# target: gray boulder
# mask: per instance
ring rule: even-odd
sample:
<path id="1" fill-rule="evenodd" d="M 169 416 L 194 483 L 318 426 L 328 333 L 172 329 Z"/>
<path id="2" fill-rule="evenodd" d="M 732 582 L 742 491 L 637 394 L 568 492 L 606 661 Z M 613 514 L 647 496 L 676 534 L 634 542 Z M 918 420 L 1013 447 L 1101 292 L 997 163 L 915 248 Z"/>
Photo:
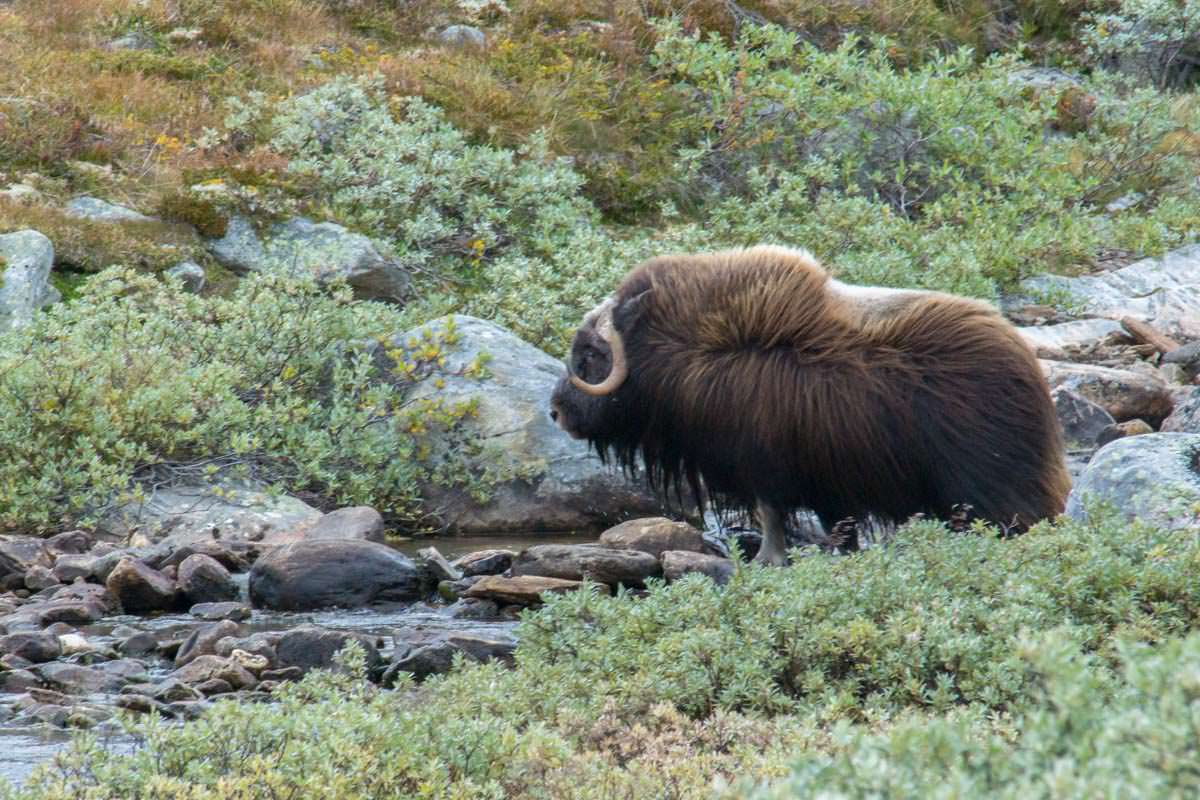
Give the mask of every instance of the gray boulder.
<path id="1" fill-rule="evenodd" d="M 452 25 L 439 32 L 438 39 L 445 44 L 465 46 L 482 47 L 486 44 L 486 37 L 482 30 L 472 26 L 462 25 Z"/>
<path id="2" fill-rule="evenodd" d="M 1071 298 L 1084 315 L 1117 320 L 1126 315 L 1142 319 L 1167 335 L 1183 340 L 1200 338 L 1200 251 L 1200 243 L 1173 251 L 1160 258 L 1144 259 L 1120 269 L 1095 275 L 1073 277 L 1046 275 L 1030 278 L 1021 283 L 1022 291 L 1028 293 L 1064 293 Z"/>
<path id="3" fill-rule="evenodd" d="M 1125 519 L 1142 521 L 1172 530 L 1196 532 L 1200 527 L 1200 434 L 1172 433 L 1155 433 L 1115 440 L 1098 451 L 1077 481 L 1068 499 L 1065 515 L 1078 520 L 1087 520 L 1093 503 L 1102 502 L 1115 508 Z"/>
<path id="4" fill-rule="evenodd" d="M 1124 331 L 1118 321 L 1107 319 L 1084 319 L 1049 325 L 1017 327 L 1018 332 L 1035 351 L 1039 358 L 1062 360 L 1066 357 L 1064 348 L 1079 347 L 1101 341 L 1110 334 Z"/>
<path id="5" fill-rule="evenodd" d="M 1089 451 L 1096 448 L 1099 435 L 1115 421 L 1112 415 L 1102 407 L 1075 392 L 1061 386 L 1052 390 L 1051 395 L 1067 449 Z"/>
<path id="6" fill-rule="evenodd" d="M 313 520 L 297 526 L 289 531 L 269 537 L 270 543 L 284 543 L 306 539 L 354 539 L 381 543 L 385 543 L 384 521 L 379 512 L 368 506 L 358 506 L 338 509 Z"/>
<path id="7" fill-rule="evenodd" d="M 30 631 L 9 634 L 0 638 L 0 653 L 7 655 L 14 655 L 33 663 L 40 663 L 56 660 L 61 654 L 61 645 L 58 636 L 48 632 L 36 632 Z"/>
<path id="8" fill-rule="evenodd" d="M 159 489 L 143 501 L 124 504 L 103 518 L 96 529 L 100 535 L 118 541 L 125 541 L 136 532 L 155 542 L 168 538 L 176 545 L 212 539 L 214 531 L 223 539 L 258 540 L 272 531 L 287 530 L 302 523 L 316 521 L 322 513 L 293 497 L 272 494 L 265 485 L 249 481 L 224 481 L 213 483 L 180 484 Z"/>
<path id="9" fill-rule="evenodd" d="M 275 662 L 279 668 L 295 667 L 304 672 L 314 669 L 329 669 L 337 667 L 334 656 L 352 641 L 357 641 L 365 652 L 368 669 L 374 669 L 382 664 L 382 658 L 370 638 L 364 635 L 332 630 L 313 625 L 303 625 L 284 632 L 275 646 Z"/>
<path id="10" fill-rule="evenodd" d="M 661 568 L 656 556 L 646 552 L 610 548 L 597 545 L 560 545 L 548 544 L 529 547 L 521 553 L 512 565 L 512 576 L 538 576 L 572 580 L 589 580 L 610 585 L 622 584 L 633 587 L 642 587 L 647 578 L 661 576 Z"/>
<path id="11" fill-rule="evenodd" d="M 383 545 L 359 540 L 330 539 L 305 541 L 281 546 L 259 558 L 251 571 L 249 581 L 250 600 L 255 607 L 283 610 L 304 610 L 335 606 L 353 608 L 376 602 L 413 600 L 425 596 L 427 588 L 424 572 L 407 557 Z"/>
<path id="12" fill-rule="evenodd" d="M 21 576 L 35 566 L 52 567 L 54 560 L 44 541 L 30 536 L 14 536 L 0 539 L 0 578 L 5 578 L 12 575 Z"/>
<path id="13" fill-rule="evenodd" d="M 521 531 L 584 530 L 610 526 L 630 517 L 650 516 L 663 512 L 663 503 L 639 482 L 630 482 L 620 472 L 601 463 L 584 442 L 574 440 L 556 427 L 549 416 L 548 400 L 563 371 L 562 363 L 497 325 L 470 316 L 455 315 L 393 337 L 387 346 L 368 345 L 380 369 L 389 376 L 395 366 L 386 352 L 420 345 L 424 329 L 436 336 L 443 335 L 451 319 L 459 342 L 445 353 L 445 375 L 433 374 L 416 385 L 413 399 L 434 398 L 451 404 L 476 399 L 479 415 L 464 422 L 468 435 L 477 436 L 487 446 L 470 468 L 496 467 L 521 476 L 499 483 L 489 501 L 479 502 L 461 489 L 431 485 L 426 488 L 426 510 L 456 533 Z M 449 433 L 432 433 L 435 456 L 456 451 L 459 440 Z M 482 380 L 460 374 L 485 351 L 489 376 Z M 435 379 L 445 382 L 440 389 Z"/>
<path id="14" fill-rule="evenodd" d="M 479 622 L 465 628 L 457 627 L 422 626 L 413 628 L 398 629 L 394 632 L 395 646 L 391 662 L 383 678 L 384 685 L 392 684 L 399 672 L 409 672 L 420 680 L 430 675 L 449 672 L 456 656 L 464 657 L 467 661 L 484 662 L 495 660 L 510 664 L 517 645 L 514 622 Z"/>
<path id="15" fill-rule="evenodd" d="M 310 276 L 322 284 L 338 279 L 345 280 L 360 298 L 399 301 L 408 296 L 411 285 L 410 275 L 398 262 L 383 255 L 371 239 L 331 222 L 316 223 L 301 216 L 275 224 L 261 238 L 249 219 L 235 215 L 230 220 L 224 236 L 210 243 L 210 252 L 219 263 L 241 274 L 276 270 L 296 275 Z"/>
<path id="16" fill-rule="evenodd" d="M 99 668 L 61 662 L 51 662 L 42 665 L 34 670 L 46 685 L 53 689 L 70 694 L 87 694 L 99 692 L 115 691 L 127 682 L 126 678 L 119 674 L 107 672 Z"/>
<path id="17" fill-rule="evenodd" d="M 1159 430 L 1163 432 L 1200 433 L 1200 386 L 1191 386 L 1177 391 L 1174 396 L 1174 405 L 1171 415 L 1164 420 Z"/>
<path id="18" fill-rule="evenodd" d="M 49 239 L 37 231 L 24 230 L 0 236 L 0 331 L 13 330 L 29 324 L 37 311 L 60 300 L 61 296 L 52 286 L 49 280 L 54 260 L 53 246 Z"/>
<path id="19" fill-rule="evenodd" d="M 712 555 L 685 550 L 680 551 L 665 551 L 661 556 L 664 577 L 669 581 L 677 580 L 686 574 L 697 573 L 706 575 L 719 585 L 726 583 L 733 574 L 735 567 L 731 560 Z"/>
<path id="20" fill-rule="evenodd" d="M 103 48 L 111 50 L 151 50 L 155 48 L 155 42 L 152 36 L 140 30 L 133 30 L 105 43 Z"/>
<path id="21" fill-rule="evenodd" d="M 239 215 L 232 215 L 228 221 L 225 235 L 208 243 L 208 249 L 212 256 L 223 266 L 239 274 L 265 270 L 268 265 L 266 252 L 252 222 L 246 217 Z"/>
<path id="22" fill-rule="evenodd" d="M 87 196 L 79 196 L 68 202 L 65 208 L 67 214 L 79 218 L 102 222 L 152 222 L 154 219 L 131 209 L 98 198 Z"/>

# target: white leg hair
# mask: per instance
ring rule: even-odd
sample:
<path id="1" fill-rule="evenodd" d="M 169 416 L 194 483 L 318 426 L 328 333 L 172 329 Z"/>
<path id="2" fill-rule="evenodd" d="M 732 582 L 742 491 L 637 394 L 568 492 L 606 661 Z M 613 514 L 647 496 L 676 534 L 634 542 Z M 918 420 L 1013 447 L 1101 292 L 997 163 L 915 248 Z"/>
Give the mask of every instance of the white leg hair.
<path id="1" fill-rule="evenodd" d="M 763 535 L 763 540 L 759 550 L 753 561 L 757 563 L 775 566 L 785 566 L 787 562 L 786 547 L 786 528 L 785 515 L 777 508 L 759 499 L 756 505 L 756 516 Z"/>

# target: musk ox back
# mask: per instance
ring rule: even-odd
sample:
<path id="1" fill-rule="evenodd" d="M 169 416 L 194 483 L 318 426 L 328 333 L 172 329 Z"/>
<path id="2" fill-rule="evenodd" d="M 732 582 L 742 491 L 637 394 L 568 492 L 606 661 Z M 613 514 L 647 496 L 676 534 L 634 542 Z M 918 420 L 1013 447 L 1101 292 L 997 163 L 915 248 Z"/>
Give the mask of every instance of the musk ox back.
<path id="1" fill-rule="evenodd" d="M 1069 485 L 1055 413 L 1037 359 L 1012 327 L 986 303 L 939 293 L 854 287 L 836 281 L 807 253 L 774 246 L 701 255 L 654 258 L 633 270 L 610 298 L 587 316 L 575 336 L 566 376 L 553 393 L 550 412 L 564 430 L 631 468 L 640 458 L 652 483 L 665 490 L 685 485 L 726 507 L 755 509 L 766 536 L 759 560 L 783 563 L 785 516 L 802 507 L 814 511 L 826 528 L 847 517 L 897 523 L 918 512 L 946 519 L 957 504 L 970 504 L 978 516 L 1015 531 L 1061 511 Z"/>

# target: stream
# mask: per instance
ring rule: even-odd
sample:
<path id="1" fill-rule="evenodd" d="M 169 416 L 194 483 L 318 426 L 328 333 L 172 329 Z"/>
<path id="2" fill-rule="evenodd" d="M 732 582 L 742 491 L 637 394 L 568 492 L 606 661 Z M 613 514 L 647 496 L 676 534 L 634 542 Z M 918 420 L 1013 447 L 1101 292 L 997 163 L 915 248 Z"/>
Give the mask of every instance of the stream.
<path id="1" fill-rule="evenodd" d="M 439 614 L 439 605 L 417 602 L 375 606 L 358 609 L 337 609 L 301 612 L 284 612 L 255 609 L 251 618 L 241 624 L 248 634 L 259 631 L 284 630 L 305 624 L 313 624 L 333 629 L 381 636 L 385 646 L 379 650 L 385 660 L 390 658 L 392 649 L 391 633 L 393 629 L 434 621 L 443 628 L 460 626 L 467 629 L 479 623 L 475 620 L 455 620 Z M 31 725 L 17 724 L 10 721 L 16 715 L 7 704 L 0 707 L 0 780 L 20 785 L 35 767 L 51 758 L 70 742 L 71 733 L 45 724 Z M 595 535 L 547 534 L 509 534 L 503 535 L 460 537 L 442 536 L 421 537 L 390 543 L 397 550 L 415 559 L 418 550 L 432 546 L 450 561 L 468 553 L 490 549 L 507 549 L 518 551 L 535 544 L 578 544 L 595 541 Z M 117 641 L 112 632 L 121 625 L 133 625 L 167 639 L 197 627 L 198 620 L 185 612 L 147 617 L 130 615 L 109 616 L 93 624 L 78 626 L 78 630 L 92 643 L 112 647 Z M 157 658 L 150 661 L 149 677 L 160 681 L 175 667 L 169 662 Z M 104 695 L 83 695 L 80 700 L 112 705 L 114 694 Z M 114 734 L 108 741 L 117 748 L 136 746 L 131 738 Z M 247 597 L 248 573 L 233 575 L 240 585 L 243 599 Z"/>

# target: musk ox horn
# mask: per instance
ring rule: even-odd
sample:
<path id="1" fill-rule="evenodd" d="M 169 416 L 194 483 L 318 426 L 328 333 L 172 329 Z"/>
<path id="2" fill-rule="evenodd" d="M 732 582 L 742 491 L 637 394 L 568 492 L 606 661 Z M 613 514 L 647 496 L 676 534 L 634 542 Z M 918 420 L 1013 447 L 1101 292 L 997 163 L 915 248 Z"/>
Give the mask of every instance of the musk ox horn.
<path id="1" fill-rule="evenodd" d="M 623 341 L 613 322 L 613 310 L 611 301 L 608 301 L 600 312 L 596 325 L 597 334 L 610 345 L 612 365 L 608 376 L 599 383 L 592 385 L 573 373 L 570 377 L 571 383 L 581 391 L 591 396 L 604 396 L 610 394 L 621 386 L 628 374 L 628 370 Z"/>

